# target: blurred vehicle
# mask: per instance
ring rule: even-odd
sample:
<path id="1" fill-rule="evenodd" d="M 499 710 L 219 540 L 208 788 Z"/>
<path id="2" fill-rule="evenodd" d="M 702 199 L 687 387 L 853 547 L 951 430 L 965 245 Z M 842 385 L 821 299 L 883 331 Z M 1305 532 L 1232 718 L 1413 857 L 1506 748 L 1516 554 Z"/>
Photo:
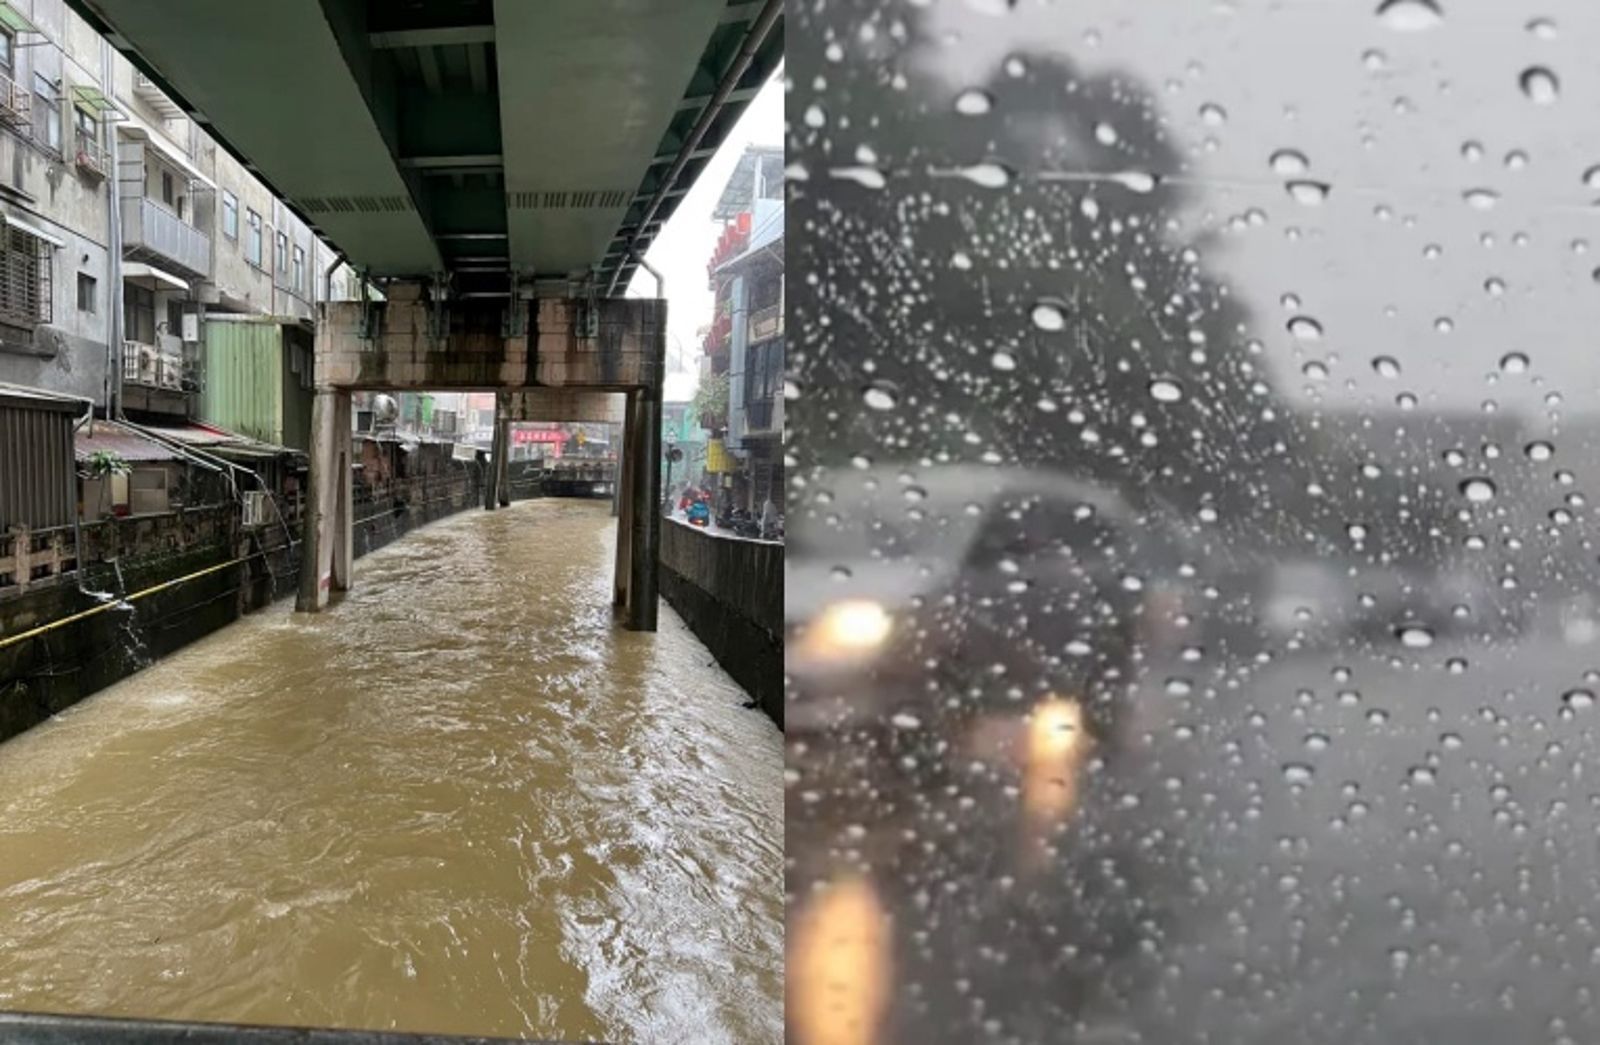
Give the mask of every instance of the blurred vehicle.
<path id="1" fill-rule="evenodd" d="M 928 736 L 959 747 L 1006 747 L 1014 769 L 1027 757 L 1017 729 L 1031 728 L 1043 706 L 1064 722 L 1077 717 L 1102 756 L 1112 758 L 1133 729 L 1127 695 L 1137 662 L 1151 649 L 1173 648 L 1184 641 L 1196 581 L 1182 534 L 1107 488 L 1046 471 L 953 466 L 920 470 L 901 482 L 847 474 L 827 494 L 824 510 L 804 513 L 790 533 L 786 580 L 786 663 L 791 689 L 786 719 L 789 738 L 875 735 L 886 755 Z"/>
<path id="2" fill-rule="evenodd" d="M 695 500 L 689 504 L 686 510 L 686 519 L 690 525 L 703 528 L 709 527 L 711 520 L 711 511 L 705 500 Z"/>

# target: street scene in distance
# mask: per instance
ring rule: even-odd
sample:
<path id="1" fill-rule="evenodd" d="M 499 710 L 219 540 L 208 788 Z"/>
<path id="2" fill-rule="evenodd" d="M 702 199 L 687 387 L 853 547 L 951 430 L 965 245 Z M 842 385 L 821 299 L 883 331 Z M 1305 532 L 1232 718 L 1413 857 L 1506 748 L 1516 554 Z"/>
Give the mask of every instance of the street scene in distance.
<path id="1" fill-rule="evenodd" d="M 971 3 L 794 9 L 788 150 L 791 280 L 786 628 L 787 1028 L 794 1042 L 1581 1042 L 1596 1038 L 1594 896 L 1600 615 L 1593 509 L 1600 373 L 1586 342 L 1597 301 L 1593 214 L 1600 148 L 1583 115 L 1596 87 L 1584 63 L 1600 24 L 1582 5 L 1398 0 L 1344 5 Z"/>
<path id="2" fill-rule="evenodd" d="M 0 0 L 0 544 L 0 1040 L 53 1041 L 392 1041 L 777 1042 L 783 1038 L 782 746 L 783 319 L 782 5 L 693 0 L 656 11 L 616 3 L 531 5 L 483 0 L 299 0 L 152 5 L 124 0 Z"/>

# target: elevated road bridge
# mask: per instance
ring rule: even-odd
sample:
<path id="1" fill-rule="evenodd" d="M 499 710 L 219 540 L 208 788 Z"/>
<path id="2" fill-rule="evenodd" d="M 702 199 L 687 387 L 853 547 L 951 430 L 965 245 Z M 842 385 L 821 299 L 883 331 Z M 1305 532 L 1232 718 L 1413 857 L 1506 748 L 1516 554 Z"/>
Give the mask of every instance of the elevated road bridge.
<path id="1" fill-rule="evenodd" d="M 349 392 L 358 389 L 467 389 L 504 391 L 501 432 L 513 408 L 544 417 L 568 406 L 575 417 L 617 406 L 587 396 L 622 396 L 626 425 L 616 598 L 630 627 L 652 630 L 655 622 L 660 393 L 665 331 L 665 301 L 621 298 L 650 243 L 754 95 L 775 70 L 782 52 L 781 0 L 174 0 L 67 0 L 179 106 L 279 195 L 381 293 L 323 306 L 317 338 L 312 511 L 308 512 L 301 608 L 314 610 L 349 582 Z"/>

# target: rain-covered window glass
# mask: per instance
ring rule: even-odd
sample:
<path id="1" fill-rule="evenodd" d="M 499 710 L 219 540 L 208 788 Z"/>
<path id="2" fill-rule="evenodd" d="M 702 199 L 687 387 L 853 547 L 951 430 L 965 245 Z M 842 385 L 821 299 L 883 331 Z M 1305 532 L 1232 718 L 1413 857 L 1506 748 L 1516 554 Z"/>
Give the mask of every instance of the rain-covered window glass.
<path id="1" fill-rule="evenodd" d="M 889 0 L 789 8 L 790 287 L 787 631 L 788 1023 L 794 1042 L 1597 1041 L 1600 863 L 1600 563 L 1591 501 L 1600 491 L 1600 352 L 1589 342 L 1600 308 L 1599 7 L 1500 0 L 1136 3 L 1107 0 Z"/>

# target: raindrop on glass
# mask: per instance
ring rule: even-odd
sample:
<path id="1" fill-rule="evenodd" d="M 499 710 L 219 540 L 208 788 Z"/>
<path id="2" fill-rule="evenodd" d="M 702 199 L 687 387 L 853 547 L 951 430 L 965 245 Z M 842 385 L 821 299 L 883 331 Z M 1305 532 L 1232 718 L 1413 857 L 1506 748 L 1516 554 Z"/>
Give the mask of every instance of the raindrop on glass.
<path id="1" fill-rule="evenodd" d="M 1389 356 L 1378 356 L 1372 362 L 1372 367 L 1378 375 L 1387 378 L 1397 378 L 1401 372 L 1401 366 L 1397 360 Z"/>
<path id="2" fill-rule="evenodd" d="M 1065 329 L 1067 320 L 1066 308 L 1060 301 L 1042 300 L 1035 303 L 1031 311 L 1031 319 L 1035 327 L 1045 332 L 1058 332 Z"/>
<path id="3" fill-rule="evenodd" d="M 1179 401 L 1183 395 L 1182 387 L 1177 381 L 1165 378 L 1158 378 L 1150 382 L 1149 387 L 1150 396 L 1160 402 L 1170 403 Z"/>
<path id="4" fill-rule="evenodd" d="M 1576 710 L 1585 710 L 1591 708 L 1595 702 L 1595 697 L 1592 691 L 1582 688 L 1570 690 L 1563 694 L 1562 700 L 1565 705 Z"/>
<path id="5" fill-rule="evenodd" d="M 1509 374 L 1520 374 L 1526 372 L 1530 363 L 1529 357 L 1525 354 L 1520 352 L 1511 352 L 1503 356 L 1499 363 L 1500 371 Z"/>
<path id="6" fill-rule="evenodd" d="M 1209 126 L 1220 126 L 1227 121 L 1227 113 L 1221 106 L 1211 103 L 1207 103 L 1200 106 L 1199 115 L 1203 123 Z"/>
<path id="7" fill-rule="evenodd" d="M 1533 66 L 1524 70 L 1519 76 L 1518 81 L 1524 95 L 1536 104 L 1543 105 L 1550 105 L 1556 102 L 1559 96 L 1559 80 L 1551 70 L 1541 66 Z"/>
<path id="8" fill-rule="evenodd" d="M 983 115 L 991 111 L 993 104 L 993 98 L 988 92 L 975 88 L 971 88 L 960 93 L 955 100 L 955 110 L 962 115 L 974 116 Z"/>
<path id="9" fill-rule="evenodd" d="M 1317 206 L 1323 203 L 1329 195 L 1331 188 L 1327 183 L 1308 180 L 1295 180 L 1286 183 L 1286 189 L 1290 196 L 1296 202 L 1306 206 Z"/>
<path id="10" fill-rule="evenodd" d="M 1427 648 L 1433 644 L 1435 637 L 1433 632 L 1428 628 L 1419 624 L 1407 624 L 1398 628 L 1396 634 L 1402 644 L 1409 648 Z"/>
<path id="11" fill-rule="evenodd" d="M 1285 781 L 1292 785 L 1304 785 L 1310 783 L 1314 775 L 1314 770 L 1310 765 L 1303 763 L 1287 763 L 1281 768 Z"/>
<path id="12" fill-rule="evenodd" d="M 870 384 L 863 390 L 863 400 L 866 406 L 873 410 L 882 411 L 892 410 L 898 405 L 899 395 L 897 387 L 887 381 L 878 381 Z"/>
<path id="13" fill-rule="evenodd" d="M 1382 0 L 1376 12 L 1383 24 L 1390 29 L 1401 32 L 1416 32 L 1429 29 L 1442 22 L 1442 12 L 1435 0 Z"/>
<path id="14" fill-rule="evenodd" d="M 1489 479 L 1481 477 L 1474 477 L 1462 481 L 1459 487 L 1461 493 L 1469 502 L 1482 503 L 1492 500 L 1496 494 L 1496 487 Z"/>
<path id="15" fill-rule="evenodd" d="M 1479 210 L 1488 210 L 1493 208 L 1499 199 L 1499 194 L 1493 190 L 1484 188 L 1476 188 L 1465 191 L 1462 195 L 1463 200 L 1470 206 Z"/>
<path id="16" fill-rule="evenodd" d="M 1525 448 L 1525 452 L 1529 459 L 1536 461 L 1547 461 L 1553 456 L 1554 450 L 1553 444 L 1547 441 L 1535 441 L 1528 444 Z"/>
<path id="17" fill-rule="evenodd" d="M 1300 341 L 1312 341 L 1319 340 L 1323 333 L 1320 323 L 1312 317 L 1306 316 L 1297 316 L 1290 319 L 1287 324 L 1288 332 Z"/>
<path id="18" fill-rule="evenodd" d="M 1557 26 L 1553 20 L 1546 18 L 1533 18 L 1524 25 L 1527 32 L 1539 39 L 1546 40 L 1554 39 L 1557 34 Z"/>
<path id="19" fill-rule="evenodd" d="M 990 364 L 993 369 L 1000 371 L 1012 371 L 1016 369 L 1017 365 L 1016 357 L 1010 353 L 1002 350 L 993 353 L 990 360 Z"/>
<path id="20" fill-rule="evenodd" d="M 1274 173 L 1285 176 L 1291 176 L 1305 173 L 1309 168 L 1309 162 L 1303 153 L 1290 149 L 1283 149 L 1273 152 L 1269 158 L 1269 163 Z"/>

